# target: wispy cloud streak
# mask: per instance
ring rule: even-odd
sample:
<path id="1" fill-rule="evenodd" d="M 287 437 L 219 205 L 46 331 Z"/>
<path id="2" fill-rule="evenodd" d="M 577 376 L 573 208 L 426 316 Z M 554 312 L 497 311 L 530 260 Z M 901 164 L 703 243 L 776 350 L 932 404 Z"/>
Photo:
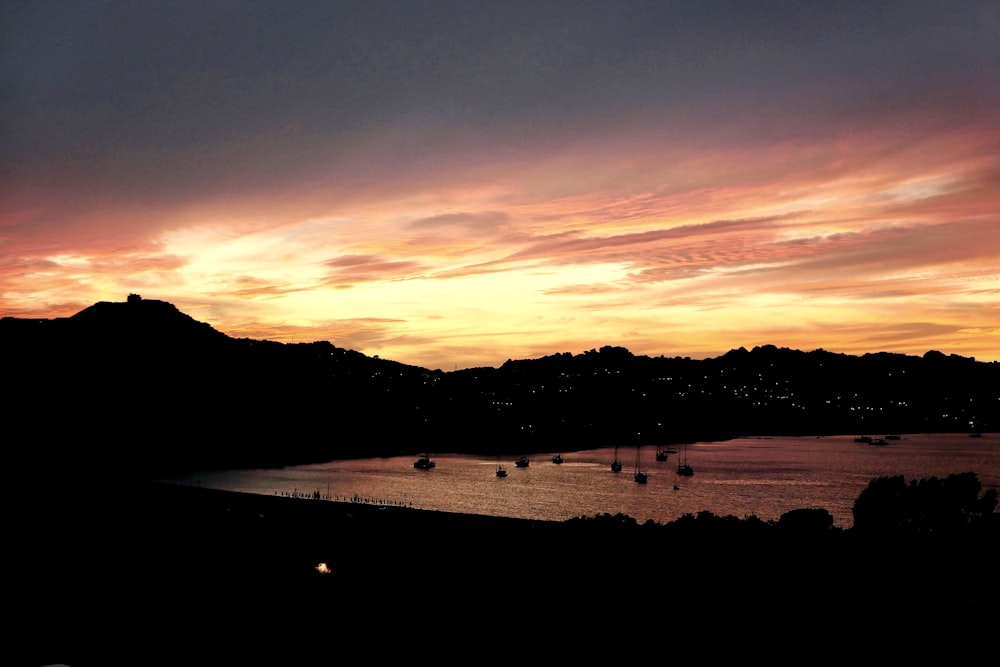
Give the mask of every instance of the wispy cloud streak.
<path id="1" fill-rule="evenodd" d="M 882 350 L 919 354 L 932 349 L 1000 361 L 1000 100 L 1000 11 L 984 1 L 802 4 L 779 2 L 594 4 L 548 0 L 470 6 L 466 3 L 234 3 L 222 0 L 176 5 L 142 0 L 128 3 L 30 3 L 4 7 L 0 51 L 0 315 L 66 317 L 98 300 L 121 300 L 132 291 L 169 301 L 231 335 L 294 342 L 320 340 L 432 368 L 495 365 L 509 359 L 622 344 L 637 353 L 705 357 L 757 343 L 857 353 Z"/>

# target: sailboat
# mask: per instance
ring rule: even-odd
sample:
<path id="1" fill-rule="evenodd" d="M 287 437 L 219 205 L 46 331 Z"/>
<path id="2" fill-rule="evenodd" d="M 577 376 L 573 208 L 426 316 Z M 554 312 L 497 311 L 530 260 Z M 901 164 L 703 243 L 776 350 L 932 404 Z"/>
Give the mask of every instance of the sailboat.
<path id="1" fill-rule="evenodd" d="M 515 460 L 515 466 L 521 468 L 525 468 L 529 466 L 530 461 L 526 455 L 523 455 Z"/>
<path id="2" fill-rule="evenodd" d="M 641 471 L 640 466 L 640 456 L 641 446 L 636 446 L 636 460 L 634 476 L 634 481 L 637 483 L 643 484 L 647 483 L 647 473 Z"/>
<path id="3" fill-rule="evenodd" d="M 507 471 L 500 462 L 499 455 L 497 460 L 496 477 L 507 477 Z"/>
<path id="4" fill-rule="evenodd" d="M 655 457 L 656 461 L 661 462 L 668 460 L 668 451 L 664 448 L 658 447 Z"/>
<path id="5" fill-rule="evenodd" d="M 683 457 L 677 468 L 676 473 L 683 476 L 692 476 L 694 472 L 693 468 L 689 465 L 688 465 L 686 456 L 687 450 L 687 446 L 685 445 L 683 453 Z"/>
<path id="6" fill-rule="evenodd" d="M 418 460 L 414 462 L 414 468 L 418 469 L 427 470 L 434 468 L 436 464 L 430 457 L 429 453 L 424 453 Z"/>
<path id="7" fill-rule="evenodd" d="M 615 454 L 614 459 L 611 465 L 612 472 L 620 472 L 622 469 L 622 465 L 618 457 L 618 444 L 615 447 Z"/>

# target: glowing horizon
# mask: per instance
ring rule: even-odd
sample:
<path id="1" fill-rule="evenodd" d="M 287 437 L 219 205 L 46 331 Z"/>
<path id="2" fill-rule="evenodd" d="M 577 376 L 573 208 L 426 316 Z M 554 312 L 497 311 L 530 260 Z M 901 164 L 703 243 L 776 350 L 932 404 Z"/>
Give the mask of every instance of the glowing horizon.
<path id="1" fill-rule="evenodd" d="M 386 16 L 376 1 L 360 20 L 369 40 L 401 39 L 398 49 L 352 57 L 361 37 L 332 41 L 341 5 L 241 18 L 276 44 L 297 43 L 276 63 L 260 63 L 255 45 L 236 39 L 233 56 L 217 52 L 207 63 L 169 45 L 135 46 L 145 22 L 116 33 L 99 11 L 78 7 L 79 19 L 105 36 L 106 56 L 137 47 L 162 68 L 163 80 L 109 79 L 101 57 L 74 63 L 79 89 L 52 75 L 78 54 L 49 53 L 35 62 L 29 37 L 50 26 L 28 8 L 14 22 L 5 73 L 13 83 L 0 214 L 0 316 L 63 318 L 99 301 L 124 301 L 129 292 L 168 302 L 230 336 L 291 342 L 329 341 L 337 346 L 435 370 L 499 365 L 506 361 L 618 345 L 640 355 L 703 358 L 761 345 L 856 354 L 886 352 L 921 355 L 930 350 L 1000 362 L 1000 39 L 1000 12 L 983 3 L 892 6 L 857 29 L 848 7 L 812 8 L 824 15 L 771 16 L 767 2 L 747 17 L 659 7 L 538 3 L 541 17 L 490 7 L 481 18 L 444 6 L 496 37 L 496 42 L 430 28 L 447 17 Z M 214 35 L 184 11 L 160 18 L 198 45 Z M 922 49 L 920 38 L 940 34 L 936 21 L 951 22 L 955 46 Z M 563 32 L 549 31 L 543 15 L 568 8 Z M 725 39 L 754 25 L 767 33 L 738 42 Z M 675 22 L 650 28 L 646 10 Z M 119 86 L 120 109 L 108 102 L 108 86 Z M 601 54 L 582 48 L 597 34 Z M 85 38 L 63 26 L 68 44 Z M 705 50 L 708 35 L 726 46 Z"/>

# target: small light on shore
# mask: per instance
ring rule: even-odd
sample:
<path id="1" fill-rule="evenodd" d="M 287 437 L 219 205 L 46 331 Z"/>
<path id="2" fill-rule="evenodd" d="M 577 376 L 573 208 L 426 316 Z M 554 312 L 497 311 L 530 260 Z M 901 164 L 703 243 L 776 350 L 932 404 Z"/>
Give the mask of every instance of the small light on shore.
<path id="1" fill-rule="evenodd" d="M 331 571 L 325 562 L 320 562 L 316 567 L 317 572 L 323 574 L 327 574 L 331 573 Z"/>

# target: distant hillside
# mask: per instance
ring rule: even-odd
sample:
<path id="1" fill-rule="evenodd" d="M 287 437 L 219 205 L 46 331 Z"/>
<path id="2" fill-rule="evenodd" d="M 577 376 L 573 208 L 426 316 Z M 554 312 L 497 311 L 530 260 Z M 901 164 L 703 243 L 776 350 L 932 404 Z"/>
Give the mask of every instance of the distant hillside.
<path id="1" fill-rule="evenodd" d="M 436 452 L 505 453 L 587 449 L 627 443 L 670 443 L 748 435 L 991 431 L 1000 423 L 1000 365 L 932 351 L 920 357 L 878 352 L 857 356 L 765 346 L 704 360 L 637 356 L 623 348 L 607 346 L 578 354 L 562 353 L 531 360 L 510 360 L 500 367 L 441 372 L 371 357 L 324 342 L 293 344 L 232 338 L 181 312 L 171 304 L 132 296 L 125 302 L 96 304 L 71 317 L 51 320 L 0 318 L 0 360 L 4 364 L 10 422 L 20 436 L 7 444 L 9 455 L 29 462 L 152 472 L 194 467 L 273 466 L 339 458 Z"/>

